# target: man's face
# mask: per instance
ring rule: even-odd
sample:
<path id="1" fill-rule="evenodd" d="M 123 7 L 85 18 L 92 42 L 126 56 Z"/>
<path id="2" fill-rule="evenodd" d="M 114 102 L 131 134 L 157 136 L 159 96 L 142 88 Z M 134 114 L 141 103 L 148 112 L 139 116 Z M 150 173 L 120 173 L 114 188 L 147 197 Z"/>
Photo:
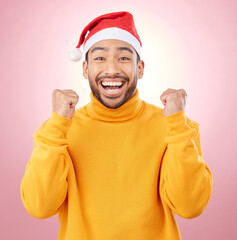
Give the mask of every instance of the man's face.
<path id="1" fill-rule="evenodd" d="M 137 81 L 138 77 L 139 79 L 143 77 L 144 62 L 140 60 L 137 64 L 137 56 L 136 52 L 133 47 L 129 44 L 123 41 L 119 40 L 103 40 L 94 44 L 90 49 L 88 53 L 88 62 L 86 61 L 83 62 L 83 74 L 85 78 L 89 80 L 90 87 L 95 97 L 104 105 L 109 108 L 118 108 L 130 99 L 136 92 Z"/>

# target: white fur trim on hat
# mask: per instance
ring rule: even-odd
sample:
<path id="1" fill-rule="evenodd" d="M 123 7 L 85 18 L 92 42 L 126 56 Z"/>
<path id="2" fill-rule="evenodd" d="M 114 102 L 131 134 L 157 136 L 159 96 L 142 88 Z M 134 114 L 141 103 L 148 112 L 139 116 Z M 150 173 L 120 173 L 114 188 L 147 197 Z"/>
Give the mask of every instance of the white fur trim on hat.
<path id="1" fill-rule="evenodd" d="M 76 62 L 81 60 L 82 58 L 82 53 L 80 49 L 78 48 L 76 48 L 72 50 L 68 53 L 68 58 L 72 61 Z"/>
<path id="2" fill-rule="evenodd" d="M 84 46 L 85 55 L 89 49 L 97 42 L 108 39 L 115 39 L 124 41 L 132 45 L 139 55 L 140 55 L 140 50 L 141 48 L 140 43 L 137 39 L 136 37 L 135 37 L 129 32 L 120 28 L 119 28 L 113 27 L 115 28 L 107 28 L 100 31 L 96 33 L 87 40 Z"/>

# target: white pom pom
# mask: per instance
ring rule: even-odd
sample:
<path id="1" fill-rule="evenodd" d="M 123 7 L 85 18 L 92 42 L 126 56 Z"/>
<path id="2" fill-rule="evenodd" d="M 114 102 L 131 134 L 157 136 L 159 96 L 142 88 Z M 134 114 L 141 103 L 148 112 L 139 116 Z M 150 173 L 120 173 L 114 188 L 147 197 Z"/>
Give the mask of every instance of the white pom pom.
<path id="1" fill-rule="evenodd" d="M 81 60 L 82 58 L 82 53 L 80 49 L 78 48 L 76 48 L 72 50 L 68 53 L 68 58 L 72 61 L 76 62 Z"/>

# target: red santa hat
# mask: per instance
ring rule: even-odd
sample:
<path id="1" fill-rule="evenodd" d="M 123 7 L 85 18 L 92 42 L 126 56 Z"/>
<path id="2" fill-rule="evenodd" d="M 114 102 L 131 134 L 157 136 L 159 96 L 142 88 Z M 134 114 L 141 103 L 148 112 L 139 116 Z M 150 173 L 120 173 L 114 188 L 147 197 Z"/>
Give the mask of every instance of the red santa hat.
<path id="1" fill-rule="evenodd" d="M 87 25 L 83 30 L 80 36 L 79 42 L 75 49 L 69 52 L 68 58 L 73 61 L 80 61 L 82 57 L 82 53 L 79 49 L 83 43 L 84 50 L 85 55 L 89 49 L 97 42 L 107 39 L 115 39 L 124 41 L 128 43 L 132 46 L 140 56 L 140 51 L 142 44 L 139 36 L 137 32 L 132 14 L 123 10 L 122 12 L 115 12 L 102 15 L 96 18 Z"/>

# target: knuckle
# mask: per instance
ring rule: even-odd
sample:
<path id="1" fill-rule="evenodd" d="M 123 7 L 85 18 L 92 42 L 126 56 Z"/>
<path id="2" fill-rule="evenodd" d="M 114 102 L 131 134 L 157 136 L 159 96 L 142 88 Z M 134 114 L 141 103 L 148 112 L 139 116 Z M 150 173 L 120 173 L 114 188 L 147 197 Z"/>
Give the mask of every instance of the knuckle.
<path id="1" fill-rule="evenodd" d="M 55 98 L 58 94 L 59 92 L 59 89 L 54 89 L 53 94 L 52 92 L 52 96 Z"/>
<path id="2" fill-rule="evenodd" d="M 179 90 L 181 93 L 185 93 L 187 92 L 183 89 L 179 89 Z"/>
<path id="3" fill-rule="evenodd" d="M 55 94 L 58 90 L 59 89 L 54 89 L 52 93 L 54 96 Z"/>

